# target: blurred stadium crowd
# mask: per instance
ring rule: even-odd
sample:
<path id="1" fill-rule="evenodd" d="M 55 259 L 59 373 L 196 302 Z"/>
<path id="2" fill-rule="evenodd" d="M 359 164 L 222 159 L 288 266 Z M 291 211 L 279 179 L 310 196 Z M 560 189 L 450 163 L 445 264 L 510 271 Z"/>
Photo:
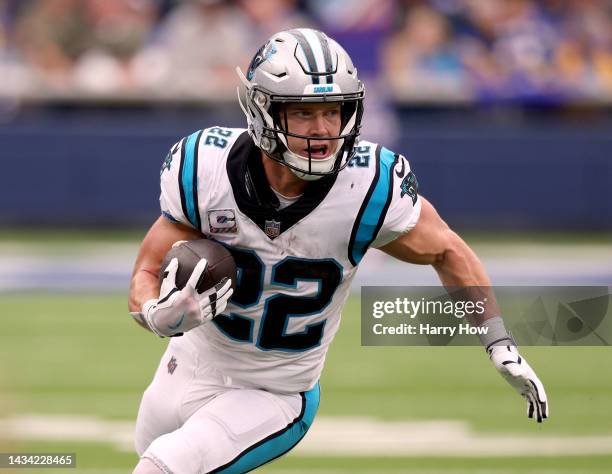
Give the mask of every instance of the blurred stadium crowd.
<path id="1" fill-rule="evenodd" d="M 0 0 L 0 97 L 32 99 L 106 97 L 122 99 L 175 99 L 232 100 L 235 93 L 235 65 L 246 67 L 254 51 L 272 32 L 291 27 L 308 26 L 323 29 L 347 48 L 364 78 L 376 82 L 376 88 L 398 101 L 480 103 L 612 103 L 612 2 L 608 0 L 237 0 Z"/>

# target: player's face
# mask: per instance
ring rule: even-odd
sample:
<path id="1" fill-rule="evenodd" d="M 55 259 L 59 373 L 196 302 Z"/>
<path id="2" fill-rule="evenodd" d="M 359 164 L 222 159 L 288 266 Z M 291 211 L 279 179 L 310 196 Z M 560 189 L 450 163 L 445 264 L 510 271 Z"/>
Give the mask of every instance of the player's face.
<path id="1" fill-rule="evenodd" d="M 281 121 L 285 118 L 282 114 L 286 114 L 287 131 L 295 134 L 314 137 L 322 137 L 339 136 L 341 128 L 341 105 L 337 103 L 312 104 L 304 103 L 295 103 L 286 105 L 281 115 Z M 287 140 L 290 151 L 308 158 L 310 152 L 311 159 L 323 159 L 331 155 L 336 149 L 338 145 L 338 140 L 323 139 L 319 140 L 310 139 L 310 150 L 308 140 L 294 137 L 287 136 Z"/>

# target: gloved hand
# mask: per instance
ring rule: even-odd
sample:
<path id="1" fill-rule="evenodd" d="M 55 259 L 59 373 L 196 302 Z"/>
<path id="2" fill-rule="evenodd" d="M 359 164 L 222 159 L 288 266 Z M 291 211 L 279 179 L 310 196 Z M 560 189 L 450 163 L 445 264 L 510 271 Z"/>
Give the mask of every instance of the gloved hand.
<path id="1" fill-rule="evenodd" d="M 205 271 L 208 264 L 204 258 L 198 262 L 184 288 L 180 290 L 175 286 L 176 274 L 178 267 L 178 260 L 175 258 L 170 261 L 166 269 L 167 274 L 161 283 L 159 299 L 151 299 L 144 303 L 141 311 L 143 318 L 150 329 L 160 337 L 176 335 L 190 330 L 207 322 L 226 309 L 227 303 L 233 292 L 231 285 L 231 279 L 225 278 L 213 287 L 201 293 L 196 290 L 197 284 Z"/>
<path id="2" fill-rule="evenodd" d="M 543 384 L 524 358 L 520 356 L 516 346 L 512 345 L 496 345 L 488 348 L 487 351 L 492 362 L 500 373 L 517 392 L 527 400 L 528 404 L 527 414 L 529 418 L 535 418 L 540 423 L 549 416 L 549 407 L 545 390 Z"/>

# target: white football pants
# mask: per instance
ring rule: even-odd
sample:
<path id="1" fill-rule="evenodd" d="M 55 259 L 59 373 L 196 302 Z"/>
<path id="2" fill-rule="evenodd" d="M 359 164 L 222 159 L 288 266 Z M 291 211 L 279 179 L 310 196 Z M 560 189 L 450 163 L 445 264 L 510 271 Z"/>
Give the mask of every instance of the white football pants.
<path id="1" fill-rule="evenodd" d="M 319 402 L 319 384 L 306 393 L 282 394 L 240 386 L 204 361 L 198 359 L 198 353 L 189 341 L 172 338 L 151 383 L 144 393 L 138 414 L 135 437 L 136 450 L 140 456 L 151 460 L 165 473 L 179 474 L 222 473 L 240 473 L 247 472 L 288 452 L 302 439 L 313 421 Z"/>

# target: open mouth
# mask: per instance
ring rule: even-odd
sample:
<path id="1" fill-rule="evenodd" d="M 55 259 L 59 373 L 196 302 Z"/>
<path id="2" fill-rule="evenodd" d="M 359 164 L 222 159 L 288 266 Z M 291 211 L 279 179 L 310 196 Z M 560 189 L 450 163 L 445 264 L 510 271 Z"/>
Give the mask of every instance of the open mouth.
<path id="1" fill-rule="evenodd" d="M 319 159 L 327 157 L 329 153 L 329 146 L 325 144 L 319 144 L 315 145 L 312 145 L 308 148 L 304 149 L 305 156 L 309 156 L 316 159 Z"/>

